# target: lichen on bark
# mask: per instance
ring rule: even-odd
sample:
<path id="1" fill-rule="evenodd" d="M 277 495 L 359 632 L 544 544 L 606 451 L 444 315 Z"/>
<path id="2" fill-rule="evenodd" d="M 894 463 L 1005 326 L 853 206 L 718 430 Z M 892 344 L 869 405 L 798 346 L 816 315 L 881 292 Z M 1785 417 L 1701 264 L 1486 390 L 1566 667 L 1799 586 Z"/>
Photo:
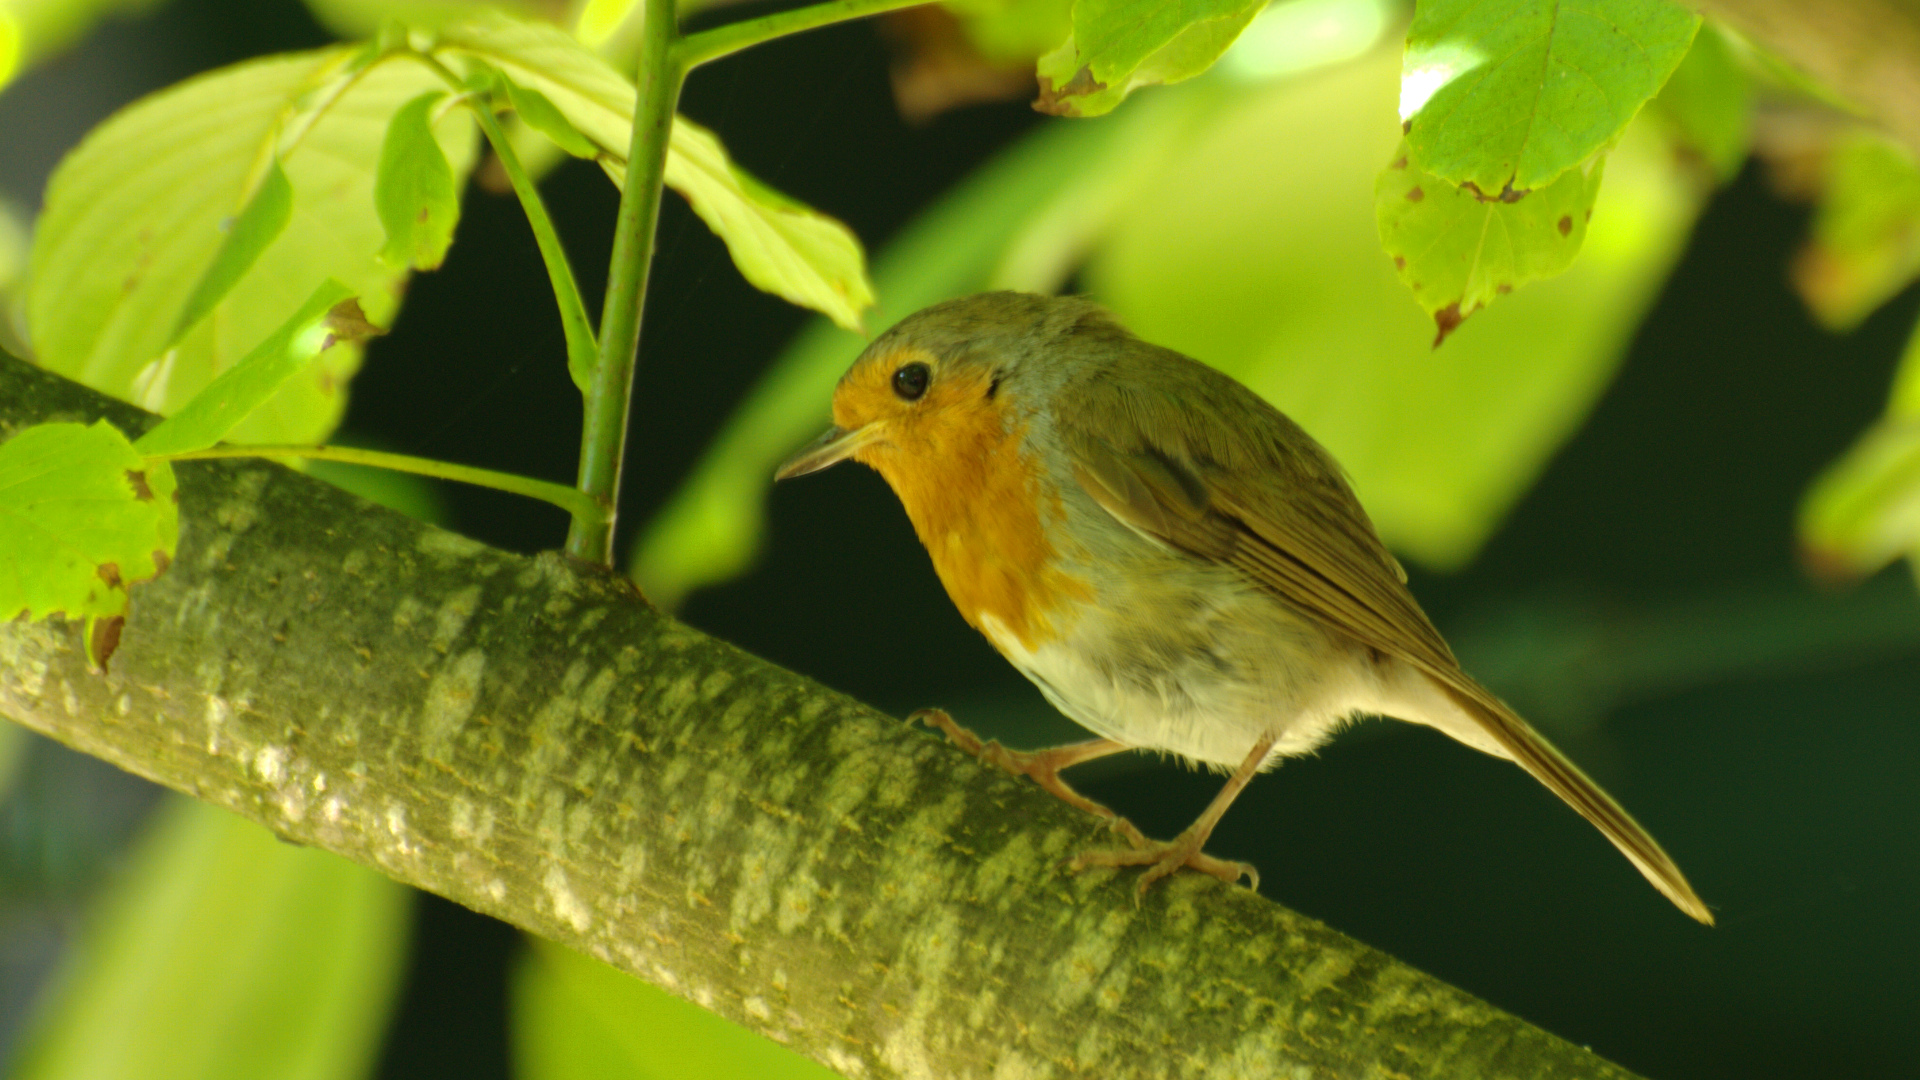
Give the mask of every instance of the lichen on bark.
<path id="1" fill-rule="evenodd" d="M 182 542 L 171 571 L 140 589 L 110 673 L 89 670 L 77 627 L 58 621 L 0 624 L 0 714 L 164 784 L 596 956 L 769 1036 L 851 1077 L 1626 1077 L 1621 1069 L 1311 920 L 1200 874 L 1177 875 L 1137 902 L 1131 873 L 1068 874 L 1060 863 L 1083 846 L 1111 842 L 1094 821 L 898 722 L 654 611 L 625 581 L 552 555 L 512 556 L 399 516 L 272 463 L 224 461 L 181 464 Z M 40 419 L 106 417 L 135 430 L 149 418 L 19 362 L 0 356 L 0 437 Z"/>

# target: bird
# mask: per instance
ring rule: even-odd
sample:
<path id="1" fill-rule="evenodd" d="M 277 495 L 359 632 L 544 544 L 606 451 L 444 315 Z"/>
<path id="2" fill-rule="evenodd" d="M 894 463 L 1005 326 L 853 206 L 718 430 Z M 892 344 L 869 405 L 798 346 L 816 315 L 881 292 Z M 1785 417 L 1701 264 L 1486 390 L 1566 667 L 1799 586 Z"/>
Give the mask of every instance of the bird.
<path id="1" fill-rule="evenodd" d="M 874 469 L 893 488 L 957 610 L 1059 710 L 1098 738 L 1032 753 L 983 742 L 938 709 L 916 713 L 965 749 L 1108 821 L 1128 846 L 1080 853 L 1074 868 L 1144 866 L 1139 891 L 1183 867 L 1259 887 L 1255 868 L 1203 852 L 1213 828 L 1254 774 L 1314 749 L 1352 720 L 1375 715 L 1431 726 L 1467 746 L 1517 763 L 1596 827 L 1682 912 L 1710 926 L 1714 916 L 1667 853 L 1618 803 L 1502 701 L 1467 674 L 1417 602 L 1334 457 L 1276 407 L 1215 368 L 1136 337 L 1102 306 L 1083 298 L 992 291 L 938 303 L 904 318 L 862 350 L 832 392 L 832 427 L 776 472 L 782 481 L 853 459 Z M 1162 752 L 1229 775 L 1224 787 L 1192 825 L 1170 841 L 1151 841 L 1113 811 L 1071 789 L 1060 769 L 1134 748 Z"/>

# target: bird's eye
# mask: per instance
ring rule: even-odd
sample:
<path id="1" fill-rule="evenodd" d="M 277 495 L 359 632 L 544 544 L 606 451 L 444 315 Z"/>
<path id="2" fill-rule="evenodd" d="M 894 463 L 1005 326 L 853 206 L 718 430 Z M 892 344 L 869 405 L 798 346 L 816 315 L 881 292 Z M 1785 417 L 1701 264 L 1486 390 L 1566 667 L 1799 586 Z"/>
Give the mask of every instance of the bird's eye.
<path id="1" fill-rule="evenodd" d="M 892 378 L 892 385 L 895 393 L 905 401 L 916 401 L 925 393 L 930 381 L 930 370 L 925 363 L 913 362 L 904 365 L 895 371 Z"/>

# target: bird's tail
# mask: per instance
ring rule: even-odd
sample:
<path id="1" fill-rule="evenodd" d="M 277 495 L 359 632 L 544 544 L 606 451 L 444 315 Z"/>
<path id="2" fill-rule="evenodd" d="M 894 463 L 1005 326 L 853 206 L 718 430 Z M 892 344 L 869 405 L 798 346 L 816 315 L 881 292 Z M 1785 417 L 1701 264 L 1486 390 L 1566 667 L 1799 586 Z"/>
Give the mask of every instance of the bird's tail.
<path id="1" fill-rule="evenodd" d="M 1448 696 L 1484 728 L 1511 758 L 1595 826 L 1639 869 L 1649 882 L 1688 915 L 1710 926 L 1715 918 L 1659 843 L 1603 790 L 1564 755 L 1494 695 L 1461 673 L 1439 681 Z"/>

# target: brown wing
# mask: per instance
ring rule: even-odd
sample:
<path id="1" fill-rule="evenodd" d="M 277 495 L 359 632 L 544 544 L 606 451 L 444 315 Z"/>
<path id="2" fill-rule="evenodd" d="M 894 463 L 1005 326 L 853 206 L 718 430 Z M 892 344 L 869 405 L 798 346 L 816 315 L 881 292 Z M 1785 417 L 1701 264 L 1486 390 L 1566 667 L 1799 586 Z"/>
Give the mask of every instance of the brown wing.
<path id="1" fill-rule="evenodd" d="M 1087 379 L 1074 387 L 1075 416 L 1055 419 L 1079 481 L 1098 503 L 1123 524 L 1189 553 L 1234 567 L 1287 604 L 1314 616 L 1372 649 L 1411 663 L 1434 679 L 1515 761 L 1604 833 L 1664 895 L 1694 918 L 1711 925 L 1711 914 L 1658 843 L 1624 809 L 1494 695 L 1467 676 L 1404 584 L 1404 572 L 1385 549 L 1334 460 L 1296 425 L 1240 385 L 1175 353 L 1161 352 L 1158 357 L 1175 361 L 1176 386 L 1112 377 Z"/>

